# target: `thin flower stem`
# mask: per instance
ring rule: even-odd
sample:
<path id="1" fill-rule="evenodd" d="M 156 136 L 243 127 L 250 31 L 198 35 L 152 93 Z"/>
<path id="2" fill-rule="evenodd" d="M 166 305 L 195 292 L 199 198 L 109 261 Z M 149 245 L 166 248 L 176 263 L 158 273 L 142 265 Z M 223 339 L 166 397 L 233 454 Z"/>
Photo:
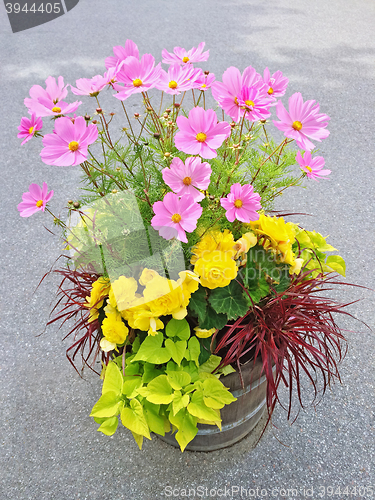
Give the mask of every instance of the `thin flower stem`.
<path id="1" fill-rule="evenodd" d="M 147 92 L 142 92 L 142 94 L 145 100 L 146 106 L 150 107 L 152 110 L 152 112 L 151 117 L 154 123 L 156 130 L 158 130 L 161 136 L 163 136 L 163 128 L 161 124 L 159 116 L 156 113 L 152 105 L 148 96 Z"/>
<path id="2" fill-rule="evenodd" d="M 108 172 L 95 166 L 87 160 L 86 161 L 86 162 L 90 167 L 108 177 L 115 182 L 116 185 L 122 190 L 127 190 L 128 188 L 125 183 L 123 184 L 119 183 L 115 177 L 114 177 Z M 90 178 L 92 177 L 89 171 L 85 171 L 92 181 L 94 184 L 94 181 Z M 95 182 L 94 186 L 98 188 L 97 184 Z M 101 193 L 100 192 L 101 196 L 105 196 L 105 194 Z"/>
<path id="3" fill-rule="evenodd" d="M 192 89 L 192 93 L 194 105 L 195 108 L 197 106 L 195 98 L 194 90 L 192 88 L 191 91 Z"/>
<path id="4" fill-rule="evenodd" d="M 271 201 L 279 195 L 285 190 L 290 187 L 297 185 L 301 179 L 302 180 L 305 176 L 305 174 L 302 174 L 298 179 L 286 186 L 282 189 L 266 200 L 264 201 L 267 202 Z"/>
<path id="5" fill-rule="evenodd" d="M 60 218 L 56 216 L 49 210 L 47 206 L 45 207 L 45 211 L 46 211 L 53 217 L 55 221 L 57 221 L 60 226 L 66 228 L 64 229 L 69 229 L 66 225 Z"/>
<path id="6" fill-rule="evenodd" d="M 92 176 L 87 165 L 88 164 L 92 166 L 95 169 L 101 172 L 102 174 L 102 169 L 99 169 L 95 167 L 86 160 L 85 162 L 80 164 L 80 165 L 89 179 L 97 190 L 97 191 L 103 198 L 105 195 L 105 194 L 101 189 L 94 178 Z"/>
<path id="7" fill-rule="evenodd" d="M 133 139 L 135 140 L 135 136 L 130 120 L 128 115 L 124 104 L 123 101 L 120 101 L 124 111 L 126 117 L 132 134 L 133 135 Z"/>
<path id="8" fill-rule="evenodd" d="M 214 221 L 211 225 L 207 227 L 205 231 L 204 231 L 200 237 L 201 240 L 203 237 L 211 227 L 212 227 L 226 214 L 223 214 L 221 215 L 215 220 Z"/>
<path id="9" fill-rule="evenodd" d="M 282 142 L 268 157 L 268 158 L 263 161 L 260 165 L 257 171 L 253 177 L 251 181 L 251 185 L 254 182 L 260 171 L 262 166 L 274 155 L 281 146 L 284 147 L 287 143 L 288 139 L 286 137 L 286 139 L 282 141 Z"/>

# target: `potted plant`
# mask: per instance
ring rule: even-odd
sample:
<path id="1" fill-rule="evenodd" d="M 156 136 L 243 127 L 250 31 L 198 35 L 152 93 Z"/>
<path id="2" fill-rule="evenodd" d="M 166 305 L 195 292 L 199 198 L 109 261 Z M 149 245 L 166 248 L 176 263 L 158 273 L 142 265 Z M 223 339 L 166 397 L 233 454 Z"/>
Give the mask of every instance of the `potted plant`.
<path id="1" fill-rule="evenodd" d="M 153 432 L 184 449 L 215 449 L 232 444 L 248 433 L 267 407 L 269 419 L 277 401 L 280 382 L 289 387 L 291 396 L 294 383 L 301 403 L 300 375 L 306 373 L 317 392 L 315 373 L 322 374 L 322 393 L 338 374 L 337 364 L 344 354 L 345 340 L 332 314 L 345 307 L 319 294 L 335 282 L 334 273 L 345 274 L 345 262 L 320 233 L 308 230 L 273 213 L 274 200 L 288 187 L 301 185 L 304 179 L 325 179 L 329 174 L 322 157 L 312 155 L 316 142 L 328 137 L 328 118 L 314 101 L 304 101 L 299 92 L 289 98 L 289 112 L 278 98 L 284 96 L 289 80 L 279 71 L 271 75 L 267 67 L 262 76 L 249 65 L 243 72 L 231 66 L 218 81 L 214 74 L 194 66 L 209 59 L 203 43 L 189 51 L 175 46 L 173 53 L 163 50 L 162 62 L 170 67 L 165 71 L 149 53 L 140 57 L 136 44 L 129 39 L 124 46 L 114 47 L 114 56 L 106 58 L 106 74 L 80 79 L 69 89 L 73 94 L 87 97 L 88 115 L 75 115 L 82 102 L 66 103 L 68 88 L 62 77 L 46 79 L 46 88 L 34 84 L 25 103 L 31 116 L 22 118 L 19 129 L 23 144 L 34 137 L 42 137 L 41 160 L 49 166 L 82 168 L 83 195 L 79 201 L 68 200 L 64 219 L 53 214 L 48 205 L 54 193 L 45 185 L 31 184 L 17 208 L 25 218 L 39 211 L 48 211 L 62 231 L 67 260 L 65 267 L 53 270 L 62 276 L 51 323 L 75 321 L 66 336 L 73 340 L 66 354 L 74 367 L 79 352 L 84 365 L 94 368 L 95 359 L 101 358 L 102 393 L 91 413 L 103 434 L 112 435 L 120 422 L 131 431 L 140 448 Z M 112 92 L 119 112 L 107 112 L 101 104 L 103 92 Z M 269 119 L 275 106 L 277 119 L 272 124 L 285 134 L 278 144 L 271 136 Z M 139 109 L 131 118 L 127 102 L 138 102 Z M 50 130 L 44 131 L 44 117 L 52 118 Z"/>

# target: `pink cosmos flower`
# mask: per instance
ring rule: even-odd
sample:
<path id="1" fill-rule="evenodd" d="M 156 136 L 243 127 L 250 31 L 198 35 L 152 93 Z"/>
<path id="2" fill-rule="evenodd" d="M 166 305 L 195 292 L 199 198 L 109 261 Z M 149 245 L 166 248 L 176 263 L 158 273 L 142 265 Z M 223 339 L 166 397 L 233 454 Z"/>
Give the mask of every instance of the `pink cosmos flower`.
<path id="1" fill-rule="evenodd" d="M 87 158 L 89 145 L 95 142 L 98 136 L 98 131 L 95 125 L 91 124 L 87 126 L 84 117 L 78 116 L 73 123 L 71 119 L 67 117 L 58 118 L 55 122 L 55 128 L 52 134 L 47 134 L 43 139 L 44 148 L 40 154 L 43 162 L 49 165 L 62 166 L 74 166 L 84 162 Z"/>
<path id="2" fill-rule="evenodd" d="M 182 64 L 193 63 L 198 62 L 207 61 L 209 57 L 209 50 L 203 52 L 205 44 L 204 42 L 201 42 L 196 49 L 195 47 L 187 51 L 183 48 L 179 47 L 174 47 L 173 53 L 169 53 L 166 49 L 163 49 L 162 54 L 162 62 L 166 64 L 176 64 L 174 63 Z"/>
<path id="3" fill-rule="evenodd" d="M 198 88 L 200 90 L 205 91 L 212 86 L 212 84 L 215 80 L 215 74 L 210 72 L 207 76 L 206 74 L 202 72 L 200 76 L 198 78 L 195 83 L 196 87 L 194 88 Z"/>
<path id="4" fill-rule="evenodd" d="M 284 131 L 285 136 L 296 140 L 298 146 L 303 150 L 311 151 L 315 146 L 307 137 L 320 142 L 329 135 L 329 131 L 325 129 L 330 119 L 326 114 L 319 113 L 319 104 L 314 104 L 316 100 L 309 100 L 304 103 L 301 93 L 295 93 L 289 99 L 289 114 L 279 100 L 276 107 L 276 112 L 278 117 L 281 121 L 273 121 L 274 125 L 280 130 Z"/>
<path id="5" fill-rule="evenodd" d="M 261 77 L 252 66 L 248 66 L 244 71 L 242 75 L 238 69 L 234 67 L 229 67 L 224 73 L 222 78 L 223 82 L 215 81 L 211 87 L 213 96 L 218 102 L 221 108 L 236 122 L 244 115 L 245 111 L 240 105 L 238 99 L 240 94 L 244 87 L 253 88 L 266 95 L 268 89 Z"/>
<path id="6" fill-rule="evenodd" d="M 56 79 L 50 75 L 45 81 L 46 85 L 46 89 L 44 89 L 39 85 L 35 85 L 30 89 L 29 93 L 32 100 L 38 100 L 39 98 L 43 98 L 54 101 L 56 103 L 62 100 L 66 97 L 67 93 L 67 84 L 64 88 L 64 80 L 62 76 L 58 76 L 58 83 L 56 83 Z M 26 106 L 28 106 L 26 103 L 25 101 Z"/>
<path id="7" fill-rule="evenodd" d="M 119 63 L 126 60 L 130 56 L 134 57 L 139 60 L 139 52 L 136 44 L 131 40 L 127 39 L 124 47 L 120 46 L 113 47 L 114 56 L 107 57 L 105 60 L 105 65 L 107 69 L 114 67 Z"/>
<path id="8" fill-rule="evenodd" d="M 228 221 L 232 222 L 236 219 L 244 223 L 248 223 L 259 219 L 259 214 L 255 211 L 261 208 L 260 202 L 261 198 L 259 194 L 253 192 L 253 186 L 249 184 L 243 186 L 239 183 L 236 183 L 231 186 L 231 190 L 227 197 L 220 200 L 222 206 L 226 211 L 226 216 Z"/>
<path id="9" fill-rule="evenodd" d="M 18 138 L 22 138 L 24 139 L 21 145 L 23 145 L 27 142 L 34 136 L 36 132 L 42 129 L 43 125 L 42 119 L 40 117 L 36 117 L 36 113 L 33 113 L 30 119 L 24 116 L 21 120 L 20 126 L 18 126 L 18 130 L 20 131 L 17 136 Z"/>
<path id="10" fill-rule="evenodd" d="M 269 98 L 268 94 L 263 91 L 258 90 L 256 87 L 243 87 L 238 95 L 237 100 L 239 106 L 245 113 L 245 118 L 252 122 L 259 120 L 268 118 L 271 114 L 270 115 L 269 109 L 273 103 L 273 100 Z"/>
<path id="11" fill-rule="evenodd" d="M 171 163 L 170 168 L 166 167 L 162 171 L 164 181 L 178 196 L 191 195 L 196 203 L 204 199 L 204 195 L 198 189 L 206 190 L 210 183 L 210 178 L 212 171 L 211 167 L 207 162 L 201 163 L 201 159 L 198 157 L 189 157 L 185 160 L 185 164 L 180 158 L 175 157 Z"/>
<path id="12" fill-rule="evenodd" d="M 268 67 L 266 67 L 263 75 L 263 79 L 268 88 L 267 93 L 275 97 L 280 97 L 284 95 L 286 91 L 289 82 L 288 78 L 284 77 L 281 71 L 276 71 L 271 77 Z"/>
<path id="13" fill-rule="evenodd" d="M 176 95 L 188 90 L 195 88 L 195 83 L 197 79 L 201 74 L 203 70 L 194 68 L 192 65 L 186 65 L 182 67 L 178 64 L 174 64 L 169 67 L 168 72 L 161 70 L 160 78 L 155 87 L 169 94 Z"/>
<path id="14" fill-rule="evenodd" d="M 179 129 L 175 137 L 175 144 L 178 149 L 188 154 L 198 154 L 203 158 L 210 159 L 217 157 L 216 149 L 220 147 L 225 139 L 231 134 L 231 126 L 226 122 L 217 122 L 217 116 L 214 110 L 210 109 L 205 111 L 202 107 L 195 107 L 189 113 L 188 118 L 182 116 L 178 117 L 176 122 Z"/>
<path id="15" fill-rule="evenodd" d="M 37 117 L 52 116 L 57 116 L 73 112 L 77 109 L 81 102 L 76 101 L 75 103 L 69 104 L 62 101 L 67 95 L 67 86 L 64 87 L 64 81 L 62 75 L 58 79 L 58 84 L 53 76 L 49 76 L 46 81 L 46 89 L 44 89 L 38 85 L 34 85 L 29 91 L 31 98 L 25 98 L 24 103 L 28 109 L 30 114 L 35 113 Z"/>
<path id="16" fill-rule="evenodd" d="M 108 84 L 108 80 L 105 76 L 97 75 L 90 79 L 83 78 L 76 80 L 76 87 L 70 86 L 72 92 L 76 95 L 97 96 L 102 89 Z"/>
<path id="17" fill-rule="evenodd" d="M 58 103 L 46 98 L 41 97 L 37 100 L 25 99 L 25 104 L 28 106 L 30 114 L 35 113 L 37 117 L 55 116 L 59 116 L 70 113 L 74 112 L 79 106 L 83 102 L 79 101 L 70 104 L 63 101 L 59 101 Z"/>
<path id="18" fill-rule="evenodd" d="M 307 151 L 303 155 L 298 151 L 296 159 L 302 170 L 306 173 L 309 178 L 317 180 L 320 178 L 324 178 L 332 172 L 327 169 L 323 169 L 325 162 L 323 157 L 319 156 L 312 158 L 311 153 Z"/>
<path id="19" fill-rule="evenodd" d="M 134 93 L 144 92 L 156 86 L 159 80 L 161 71 L 161 67 L 160 62 L 155 68 L 155 62 L 154 57 L 150 54 L 144 54 L 140 61 L 130 55 L 122 65 L 117 74 L 117 82 L 125 84 L 123 85 L 114 84 L 114 88 L 120 92 L 114 96 L 120 100 L 124 100 Z"/>
<path id="20" fill-rule="evenodd" d="M 197 225 L 197 221 L 202 213 L 202 207 L 194 201 L 193 197 L 189 195 L 184 195 L 180 198 L 175 194 L 170 192 L 165 195 L 164 200 L 154 203 L 153 208 L 155 215 L 151 221 L 152 227 L 157 230 L 162 237 L 167 240 L 171 239 L 175 237 L 184 243 L 188 242 L 185 231 L 190 232 L 194 231 Z"/>
<path id="21" fill-rule="evenodd" d="M 38 184 L 30 184 L 28 192 L 23 193 L 22 198 L 23 202 L 19 203 L 17 207 L 21 217 L 28 217 L 32 215 L 36 212 L 41 210 L 45 212 L 46 205 L 50 200 L 54 194 L 53 190 L 48 193 L 48 186 L 44 181 L 42 189 Z"/>

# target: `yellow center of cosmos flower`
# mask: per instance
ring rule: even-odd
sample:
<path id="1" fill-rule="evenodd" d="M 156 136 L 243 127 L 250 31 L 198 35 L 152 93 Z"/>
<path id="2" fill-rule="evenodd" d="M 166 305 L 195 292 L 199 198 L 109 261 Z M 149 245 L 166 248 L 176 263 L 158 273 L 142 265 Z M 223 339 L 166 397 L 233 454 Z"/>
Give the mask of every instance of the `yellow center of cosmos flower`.
<path id="1" fill-rule="evenodd" d="M 61 108 L 57 106 L 56 106 L 52 108 L 52 112 L 57 113 L 61 113 Z"/>
<path id="2" fill-rule="evenodd" d="M 235 199 L 234 205 L 236 208 L 240 208 L 244 205 L 243 204 L 242 200 L 238 199 L 236 201 Z"/>
<path id="3" fill-rule="evenodd" d="M 31 134 L 33 133 L 34 127 L 33 126 L 29 128 L 28 133 Z"/>
<path id="4" fill-rule="evenodd" d="M 189 186 L 190 185 L 192 181 L 191 177 L 188 176 L 183 179 L 183 184 L 187 186 Z"/>
<path id="5" fill-rule="evenodd" d="M 292 125 L 292 128 L 297 131 L 301 130 L 302 128 L 302 123 L 299 121 L 294 121 Z"/>
<path id="6" fill-rule="evenodd" d="M 270 87 L 267 93 L 270 95 L 272 95 L 274 92 L 273 88 L 271 87 Z"/>
<path id="7" fill-rule="evenodd" d="M 176 89 L 178 85 L 176 81 L 170 81 L 169 84 L 169 88 L 174 89 Z"/>
<path id="8" fill-rule="evenodd" d="M 36 202 L 36 205 L 39 209 L 43 204 L 43 200 L 39 200 Z"/>
<path id="9" fill-rule="evenodd" d="M 237 97 L 235 97 L 234 102 L 237 106 L 238 105 L 238 101 Z"/>
<path id="10" fill-rule="evenodd" d="M 201 86 L 202 88 L 206 88 L 206 84 L 202 84 Z"/>
<path id="11" fill-rule="evenodd" d="M 185 64 L 186 63 L 189 61 L 189 57 L 185 56 L 185 58 L 184 56 L 182 60 Z"/>
<path id="12" fill-rule="evenodd" d="M 205 142 L 205 141 L 207 137 L 205 133 L 201 132 L 196 135 L 196 138 L 199 143 L 200 142 Z"/>
<path id="13" fill-rule="evenodd" d="M 76 151 L 79 147 L 79 143 L 76 141 L 71 141 L 68 146 L 70 151 Z"/>
<path id="14" fill-rule="evenodd" d="M 254 107 L 254 105 L 255 105 L 253 101 L 250 100 L 246 100 L 245 103 L 247 106 L 250 106 Z"/>
<path id="15" fill-rule="evenodd" d="M 143 85 L 143 84 L 142 80 L 137 78 L 138 79 L 133 80 L 133 86 L 135 87 L 139 87 Z"/>
<path id="16" fill-rule="evenodd" d="M 177 223 L 179 223 L 180 222 L 182 217 L 181 216 L 180 214 L 176 213 L 172 215 L 172 222 Z"/>
<path id="17" fill-rule="evenodd" d="M 312 168 L 311 167 L 306 165 L 305 168 L 310 172 L 312 172 Z"/>

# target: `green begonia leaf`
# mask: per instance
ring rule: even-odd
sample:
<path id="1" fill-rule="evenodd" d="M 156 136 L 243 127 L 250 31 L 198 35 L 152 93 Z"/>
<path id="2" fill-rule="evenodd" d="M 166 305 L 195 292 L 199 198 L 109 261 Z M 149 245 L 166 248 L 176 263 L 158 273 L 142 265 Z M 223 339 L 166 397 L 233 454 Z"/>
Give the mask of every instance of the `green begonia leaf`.
<path id="1" fill-rule="evenodd" d="M 112 416 L 114 417 L 107 418 L 100 426 L 97 430 L 108 436 L 110 436 L 114 434 L 117 428 L 118 424 L 118 417 L 116 416 Z"/>
<path id="2" fill-rule="evenodd" d="M 174 371 L 168 373 L 167 377 L 170 384 L 174 390 L 179 390 L 191 383 L 191 377 L 187 372 L 183 371 Z"/>
<path id="3" fill-rule="evenodd" d="M 335 271 L 341 275 L 345 277 L 346 265 L 344 259 L 340 256 L 328 256 L 326 262 L 327 266 L 328 266 Z"/>
<path id="4" fill-rule="evenodd" d="M 170 384 L 166 375 L 160 375 L 150 382 L 147 387 L 147 394 L 146 399 L 152 403 L 157 404 L 168 404 L 172 401 L 173 397 L 173 390 L 171 384 Z"/>
<path id="5" fill-rule="evenodd" d="M 227 286 L 222 288 L 217 288 L 212 291 L 209 300 L 214 310 L 219 313 L 225 313 L 230 321 L 232 319 L 234 320 L 246 314 L 249 308 L 250 301 L 243 291 L 239 283 L 234 280 Z"/>
<path id="6" fill-rule="evenodd" d="M 176 392 L 175 390 L 173 401 L 172 400 L 173 415 L 175 415 L 183 408 L 187 407 L 190 401 L 190 398 L 188 394 L 182 395 L 182 394 L 178 389 Z"/>
<path id="7" fill-rule="evenodd" d="M 203 397 L 203 391 L 197 390 L 193 393 L 192 393 L 190 402 L 187 408 L 188 412 L 192 415 L 200 419 L 208 421 L 217 422 L 221 422 L 220 416 L 216 410 L 207 406 L 204 402 Z"/>
<path id="8" fill-rule="evenodd" d="M 199 365 L 201 365 L 207 361 L 211 355 L 211 344 L 212 338 L 210 337 L 206 337 L 208 338 L 198 338 L 198 340 L 200 344 L 200 355 L 198 361 L 199 361 Z M 216 345 L 216 342 L 214 342 L 214 345 Z"/>
<path id="9" fill-rule="evenodd" d="M 132 399 L 130 402 L 130 407 L 125 407 L 121 412 L 121 420 L 124 426 L 133 432 L 142 436 L 146 437 L 147 439 L 151 439 L 147 422 L 144 413 L 142 404 L 136 399 Z"/>
<path id="10" fill-rule="evenodd" d="M 97 417 L 111 417 L 116 415 L 119 413 L 121 404 L 123 404 L 123 401 L 121 401 L 119 395 L 114 392 L 107 392 L 102 395 L 98 401 L 94 406 L 91 412 L 90 416 Z"/>
<path id="11" fill-rule="evenodd" d="M 206 311 L 206 315 L 204 320 L 201 324 L 200 322 L 200 326 L 202 329 L 206 329 L 208 330 L 212 328 L 216 328 L 220 330 L 225 326 L 228 321 L 226 314 L 219 314 L 209 305 L 208 304 Z"/>
<path id="12" fill-rule="evenodd" d="M 197 291 L 192 294 L 190 298 L 189 305 L 189 309 L 192 311 L 193 315 L 197 316 L 199 324 L 203 323 L 206 316 L 207 305 L 206 295 L 206 291 L 204 287 L 200 286 Z"/>
<path id="13" fill-rule="evenodd" d="M 190 336 L 190 327 L 188 323 L 185 319 L 179 320 L 172 318 L 166 326 L 165 330 L 167 337 L 177 337 L 181 340 L 188 340 Z"/>
<path id="14" fill-rule="evenodd" d="M 180 446 L 182 452 L 190 441 L 191 442 L 196 435 L 198 431 L 196 424 L 198 420 L 193 416 L 188 413 L 184 407 L 175 415 L 170 414 L 169 417 L 170 422 L 178 429 L 178 431 L 175 436 L 177 441 Z"/>
<path id="15" fill-rule="evenodd" d="M 196 336 L 189 339 L 186 355 L 185 353 L 185 358 L 189 361 L 194 361 L 196 364 L 196 366 L 199 366 L 199 361 L 198 361 L 200 353 L 200 344 Z"/>
<path id="16" fill-rule="evenodd" d="M 165 347 L 167 350 L 169 354 L 178 366 L 180 366 L 182 360 L 185 356 L 187 344 L 186 340 L 183 340 L 174 342 L 174 341 L 170 339 L 166 339 L 165 343 Z"/>
<path id="17" fill-rule="evenodd" d="M 157 364 L 161 364 L 165 363 L 170 360 L 171 356 L 169 352 L 166 348 L 162 348 L 163 338 L 163 333 L 158 331 L 158 334 L 154 336 L 150 336 L 146 337 L 132 361 L 137 361 L 141 360 L 146 361 L 150 363 Z"/>

